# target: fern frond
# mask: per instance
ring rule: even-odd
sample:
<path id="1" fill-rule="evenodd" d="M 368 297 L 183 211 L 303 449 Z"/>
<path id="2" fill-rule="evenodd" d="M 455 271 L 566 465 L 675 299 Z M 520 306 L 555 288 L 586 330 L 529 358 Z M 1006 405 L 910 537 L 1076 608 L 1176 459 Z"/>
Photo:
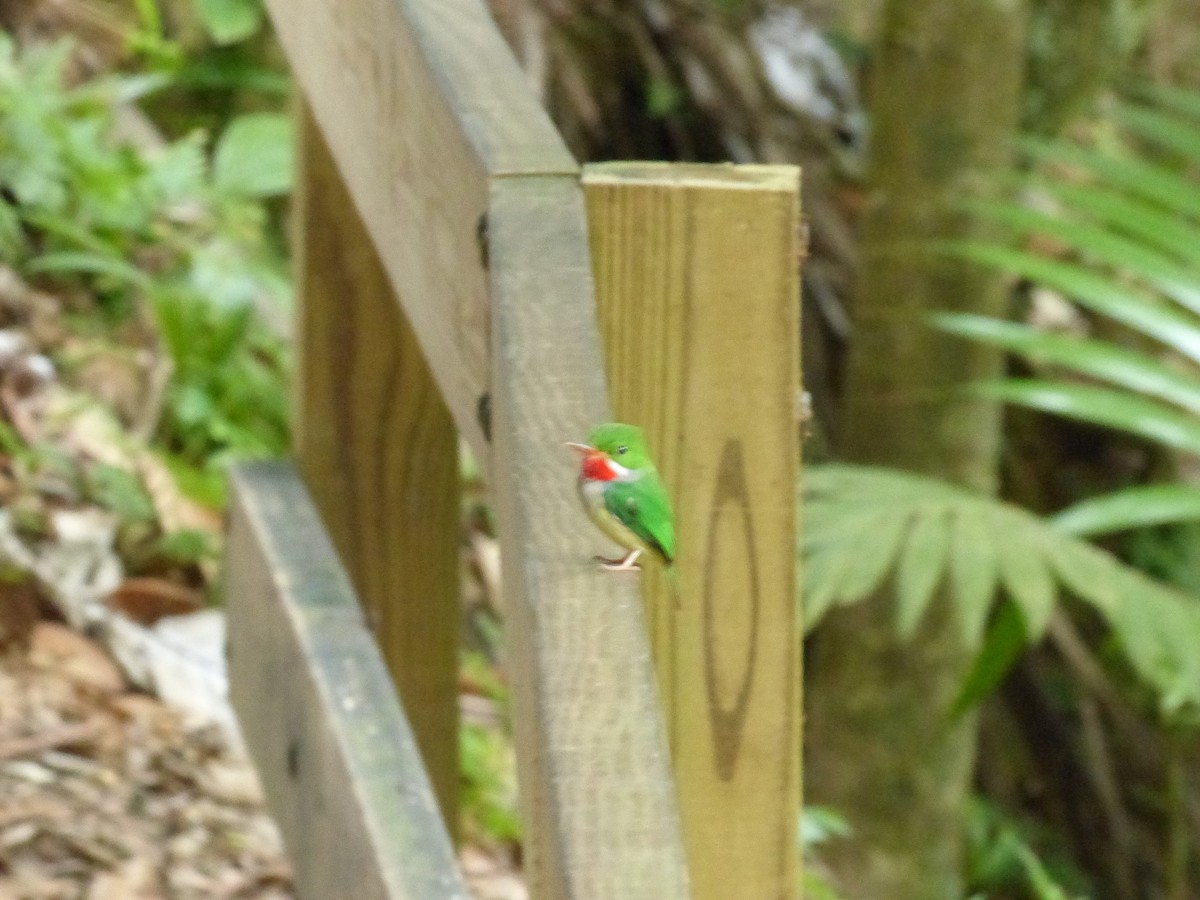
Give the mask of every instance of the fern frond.
<path id="1" fill-rule="evenodd" d="M 1169 587 L 1152 580 L 1108 554 L 1020 508 L 928 478 L 879 468 L 832 464 L 811 468 L 806 474 L 806 536 L 802 547 L 807 629 L 813 628 L 834 605 L 857 602 L 877 592 L 891 576 L 897 591 L 897 630 L 910 637 L 941 588 L 958 613 L 965 641 L 977 646 L 989 614 L 1002 592 L 1019 609 L 1029 640 L 1039 639 L 1061 593 L 1068 593 L 1095 608 L 1108 622 L 1135 671 L 1158 692 L 1165 710 L 1200 706 L 1200 604 Z"/>

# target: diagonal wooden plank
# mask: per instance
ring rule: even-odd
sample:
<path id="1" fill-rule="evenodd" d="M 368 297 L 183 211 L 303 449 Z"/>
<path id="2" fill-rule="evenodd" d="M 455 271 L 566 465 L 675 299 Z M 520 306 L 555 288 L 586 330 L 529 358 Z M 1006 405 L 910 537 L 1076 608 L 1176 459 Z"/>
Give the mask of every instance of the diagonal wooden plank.
<path id="1" fill-rule="evenodd" d="M 536 897 L 576 900 L 672 900 L 689 896 L 668 755 L 636 581 L 625 574 L 598 571 L 590 556 L 598 549 L 598 535 L 586 520 L 574 491 L 574 463 L 561 442 L 584 439 L 591 426 L 607 419 L 603 369 L 594 320 L 582 193 L 574 177 L 498 179 L 490 210 L 496 401 L 494 469 L 498 519 L 504 557 L 506 617 L 518 690 L 518 752 L 524 812 L 531 838 L 527 868 Z"/>
<path id="2" fill-rule="evenodd" d="M 535 98 L 480 0 L 267 0 L 276 30 L 410 321 L 457 425 L 485 468 L 491 455 L 480 413 L 490 388 L 489 313 L 486 276 L 479 241 L 491 178 L 534 173 L 575 172 L 578 168 Z"/>
<path id="3" fill-rule="evenodd" d="M 581 194 L 575 164 L 532 96 L 479 0 L 268 0 L 276 26 L 354 202 L 385 267 L 457 426 L 493 476 L 504 552 L 506 604 L 513 650 L 521 784 L 535 897 L 571 900 L 672 900 L 688 894 L 674 790 L 639 601 L 632 585 L 595 570 L 590 526 L 575 506 L 570 460 L 560 446 L 607 415 Z"/>
<path id="4" fill-rule="evenodd" d="M 344 570 L 294 469 L 283 463 L 254 463 L 237 468 L 232 477 L 232 507 L 227 570 L 230 668 L 233 702 L 294 866 L 297 889 L 304 900 L 468 900 L 469 895 L 458 874 L 454 854 L 417 746 Z"/>

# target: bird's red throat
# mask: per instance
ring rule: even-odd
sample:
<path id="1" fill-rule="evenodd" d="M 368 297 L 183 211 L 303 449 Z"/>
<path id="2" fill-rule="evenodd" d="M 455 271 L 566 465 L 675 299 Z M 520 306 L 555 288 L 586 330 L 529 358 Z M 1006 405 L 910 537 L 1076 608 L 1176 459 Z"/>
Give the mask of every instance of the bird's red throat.
<path id="1" fill-rule="evenodd" d="M 612 481 L 618 477 L 618 473 L 610 464 L 609 457 L 601 451 L 593 451 L 585 455 L 582 460 L 581 473 L 583 478 L 594 481 Z"/>

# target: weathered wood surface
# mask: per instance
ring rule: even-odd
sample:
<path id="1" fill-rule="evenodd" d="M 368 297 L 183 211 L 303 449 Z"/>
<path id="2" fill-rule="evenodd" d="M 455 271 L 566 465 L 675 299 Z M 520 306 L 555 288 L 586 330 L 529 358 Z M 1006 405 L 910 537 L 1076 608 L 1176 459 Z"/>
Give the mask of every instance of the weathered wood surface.
<path id="1" fill-rule="evenodd" d="M 485 468 L 491 458 L 479 412 L 490 383 L 487 280 L 479 244 L 491 177 L 536 173 L 575 173 L 577 166 L 532 95 L 523 76 L 479 0 L 267 0 L 275 27 L 420 343 L 458 427 Z"/>
<path id="2" fill-rule="evenodd" d="M 497 179 L 489 216 L 493 290 L 495 415 L 493 472 L 504 567 L 507 631 L 517 689 L 517 752 L 524 814 L 530 840 L 526 869 L 536 898 L 608 900 L 672 900 L 689 896 L 666 742 L 636 583 L 626 574 L 600 571 L 590 557 L 598 550 L 598 536 L 585 517 L 574 492 L 575 461 L 561 442 L 584 439 L 591 426 L 607 419 L 603 366 L 595 324 L 582 194 L 574 177 Z"/>
<path id="3" fill-rule="evenodd" d="M 460 527 L 457 436 L 451 418 L 319 130 L 302 104 L 298 116 L 298 187 L 294 200 L 298 322 L 295 448 L 298 466 L 350 577 L 403 701 L 451 832 L 456 829 L 458 768 L 457 644 L 461 615 L 458 590 Z"/>
<path id="4" fill-rule="evenodd" d="M 591 565 L 591 527 L 575 504 L 571 456 L 561 447 L 607 416 L 578 169 L 530 93 L 480 0 L 269 0 L 273 18 L 323 134 L 456 423 L 492 476 L 503 543 L 507 613 L 513 640 L 518 741 L 534 897 L 570 900 L 669 900 L 687 895 L 683 849 L 662 721 L 636 589 Z M 488 409 L 493 410 L 496 451 L 487 440 Z"/>
<path id="5" fill-rule="evenodd" d="M 232 507 L 227 573 L 232 698 L 294 866 L 297 889 L 305 900 L 469 900 L 457 871 L 453 851 L 413 737 L 350 584 L 298 475 L 286 464 L 257 463 L 238 468 L 232 478 Z"/>
<path id="6" fill-rule="evenodd" d="M 799 321 L 798 172 L 794 167 L 710 166 L 613 163 L 584 168 L 600 317 L 612 400 L 619 419 L 644 425 L 676 512 L 680 586 L 678 601 L 662 577 L 647 577 L 654 652 L 667 713 L 695 897 L 712 899 L 795 897 L 797 889 L 796 833 L 800 798 L 800 631 L 795 578 L 796 512 L 792 497 L 798 468 Z"/>

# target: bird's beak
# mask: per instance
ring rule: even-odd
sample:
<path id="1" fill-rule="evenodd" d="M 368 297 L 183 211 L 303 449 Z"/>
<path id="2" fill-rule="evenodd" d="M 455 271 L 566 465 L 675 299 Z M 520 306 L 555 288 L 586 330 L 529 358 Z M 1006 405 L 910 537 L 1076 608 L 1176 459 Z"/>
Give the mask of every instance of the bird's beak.
<path id="1" fill-rule="evenodd" d="M 565 442 L 564 446 L 573 450 L 585 456 L 594 452 L 595 452 L 595 448 L 585 444 L 573 442 Z"/>

